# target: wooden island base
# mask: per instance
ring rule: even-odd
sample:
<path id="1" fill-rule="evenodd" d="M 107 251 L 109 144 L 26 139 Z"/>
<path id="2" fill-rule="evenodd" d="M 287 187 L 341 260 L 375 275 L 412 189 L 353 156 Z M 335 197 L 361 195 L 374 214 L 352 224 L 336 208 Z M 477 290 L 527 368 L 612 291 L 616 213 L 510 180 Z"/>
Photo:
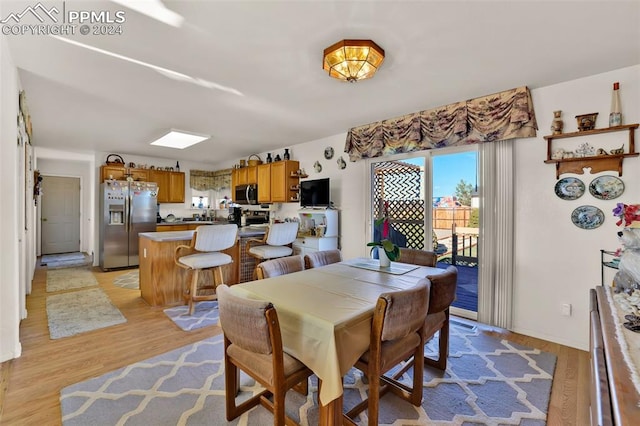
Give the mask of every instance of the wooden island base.
<path id="1" fill-rule="evenodd" d="M 191 272 L 177 266 L 174 260 L 175 248 L 180 245 L 190 245 L 194 231 L 177 231 L 175 232 L 157 232 L 141 233 L 139 239 L 139 254 L 140 264 L 139 268 L 141 297 L 151 306 L 172 306 L 185 304 L 183 292 L 191 278 Z M 223 252 L 229 255 L 234 259 L 234 263 L 223 267 L 224 280 L 226 284 L 238 284 L 238 272 L 239 246 L 237 242 L 233 247 Z M 212 273 L 202 273 L 200 280 L 202 285 L 210 284 L 213 279 Z"/>

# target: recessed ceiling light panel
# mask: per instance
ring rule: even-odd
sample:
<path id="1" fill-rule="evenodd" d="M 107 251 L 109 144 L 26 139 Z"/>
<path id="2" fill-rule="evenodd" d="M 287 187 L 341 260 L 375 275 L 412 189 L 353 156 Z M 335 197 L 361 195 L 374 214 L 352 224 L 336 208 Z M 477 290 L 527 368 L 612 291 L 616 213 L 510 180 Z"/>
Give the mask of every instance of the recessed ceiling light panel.
<path id="1" fill-rule="evenodd" d="M 183 149 L 203 141 L 209 139 L 210 135 L 203 135 L 172 129 L 171 131 L 158 139 L 152 142 L 151 145 L 161 146 L 178 149 Z"/>

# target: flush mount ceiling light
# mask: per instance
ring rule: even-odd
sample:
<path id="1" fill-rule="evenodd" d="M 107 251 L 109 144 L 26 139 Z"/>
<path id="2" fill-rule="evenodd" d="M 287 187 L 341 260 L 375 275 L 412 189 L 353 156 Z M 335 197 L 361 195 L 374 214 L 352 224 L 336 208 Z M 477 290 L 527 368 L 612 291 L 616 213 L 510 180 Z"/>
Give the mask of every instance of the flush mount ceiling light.
<path id="1" fill-rule="evenodd" d="M 344 81 L 354 82 L 372 77 L 383 61 L 385 55 L 384 50 L 371 40 L 343 40 L 329 47 L 324 50 L 323 63 L 323 68 L 328 72 L 331 77 Z"/>
<path id="2" fill-rule="evenodd" d="M 179 149 L 183 149 L 203 141 L 211 137 L 208 135 L 203 135 L 172 129 L 170 132 L 151 143 L 151 145 L 161 146 L 166 147 Z"/>

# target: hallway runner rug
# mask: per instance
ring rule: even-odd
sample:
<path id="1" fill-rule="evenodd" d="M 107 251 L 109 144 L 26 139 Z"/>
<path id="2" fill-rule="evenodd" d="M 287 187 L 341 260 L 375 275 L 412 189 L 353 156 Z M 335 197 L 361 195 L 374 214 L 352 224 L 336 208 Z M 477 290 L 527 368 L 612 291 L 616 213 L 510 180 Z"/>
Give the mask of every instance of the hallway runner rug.
<path id="1" fill-rule="evenodd" d="M 46 272 L 46 292 L 53 292 L 88 287 L 99 285 L 91 269 L 87 267 L 82 268 L 71 268 L 52 270 Z"/>
<path id="2" fill-rule="evenodd" d="M 48 255 L 43 255 L 40 260 L 40 266 L 46 266 L 48 270 L 74 267 L 79 266 L 90 266 L 92 263 L 92 256 L 79 252 L 72 253 L 68 253 Z"/>
<path id="3" fill-rule="evenodd" d="M 112 304 L 110 299 L 101 288 L 81 290 L 46 296 L 46 308 L 49 330 L 51 339 L 57 339 L 114 325 L 126 322 L 125 318 L 116 306 Z"/>
<path id="4" fill-rule="evenodd" d="M 554 355 L 482 334 L 475 328 L 471 329 L 453 324 L 451 328 L 451 344 L 449 361 L 446 373 L 425 367 L 423 404 L 417 408 L 389 393 L 382 399 L 380 407 L 380 424 L 426 425 L 545 425 L 556 359 Z M 262 425 L 273 424 L 272 414 L 259 405 L 230 423 L 225 421 L 224 371 L 222 335 L 219 335 L 62 389 L 60 399 L 63 426 L 96 424 L 107 425 L 123 424 L 170 425 Z M 286 409 L 288 414 L 302 426 L 318 424 L 317 395 L 317 380 L 312 376 L 309 397 L 291 391 L 287 394 Z M 345 395 L 345 411 L 360 401 L 367 391 L 360 373 L 353 369 L 344 377 Z M 248 397 L 260 392 L 260 386 L 243 373 L 239 398 Z M 366 411 L 357 420 L 358 425 L 366 425 Z M 438 343 L 432 340 L 427 346 L 427 351 L 434 351 Z M 405 381 L 411 380 L 407 373 Z"/>
<path id="5" fill-rule="evenodd" d="M 189 315 L 187 305 L 180 306 L 164 309 L 164 313 L 179 327 L 184 331 L 189 331 L 218 324 L 219 314 L 217 301 L 203 301 L 197 303 L 193 315 Z"/>

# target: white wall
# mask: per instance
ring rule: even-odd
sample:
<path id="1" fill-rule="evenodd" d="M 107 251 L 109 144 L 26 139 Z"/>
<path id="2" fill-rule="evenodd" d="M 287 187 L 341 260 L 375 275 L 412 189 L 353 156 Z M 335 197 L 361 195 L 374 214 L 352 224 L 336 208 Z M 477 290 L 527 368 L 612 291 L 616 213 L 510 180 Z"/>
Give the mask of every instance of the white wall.
<path id="1" fill-rule="evenodd" d="M 19 337 L 20 307 L 25 297 L 20 294 L 19 271 L 19 240 L 22 233 L 19 229 L 24 206 L 19 192 L 20 184 L 18 180 L 18 167 L 17 124 L 19 85 L 17 71 L 13 62 L 5 39 L 0 36 L 0 196 L 5 206 L 0 209 L 0 240 L 2 247 L 0 254 L 0 362 L 20 356 L 21 348 Z"/>
<path id="2" fill-rule="evenodd" d="M 554 110 L 563 110 L 564 132 L 577 131 L 575 115 L 599 112 L 596 128 L 608 127 L 612 83 L 619 81 L 622 101 L 623 124 L 640 123 L 640 65 L 533 90 L 532 95 L 539 127 L 538 137 L 515 141 L 515 170 L 516 175 L 514 303 L 513 330 L 521 333 L 583 349 L 588 349 L 588 290 L 601 283 L 600 249 L 613 250 L 620 246 L 615 233 L 619 230 L 611 213 L 617 202 L 640 204 L 640 157 L 625 158 L 623 165 L 624 194 L 617 199 L 608 201 L 599 200 L 587 193 L 577 200 L 565 201 L 553 194 L 556 181 L 554 165 L 542 163 L 546 156 L 546 142 L 542 136 L 551 134 L 550 127 Z M 614 149 L 624 144 L 628 150 L 628 131 L 593 136 L 557 140 L 558 145 L 572 150 L 580 144 L 587 142 L 596 148 Z M 605 213 L 605 223 L 595 230 L 583 230 L 572 224 L 570 217 L 573 210 L 580 205 L 594 205 Z M 598 175 L 618 175 L 614 171 L 595 174 L 565 175 L 579 177 L 587 186 Z M 572 304 L 573 310 L 571 317 L 561 316 L 562 303 Z M 640 135 L 636 130 L 636 153 L 640 147 L 637 141 Z"/>

